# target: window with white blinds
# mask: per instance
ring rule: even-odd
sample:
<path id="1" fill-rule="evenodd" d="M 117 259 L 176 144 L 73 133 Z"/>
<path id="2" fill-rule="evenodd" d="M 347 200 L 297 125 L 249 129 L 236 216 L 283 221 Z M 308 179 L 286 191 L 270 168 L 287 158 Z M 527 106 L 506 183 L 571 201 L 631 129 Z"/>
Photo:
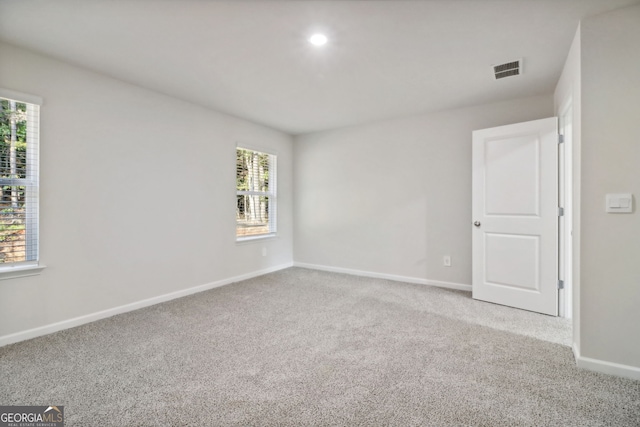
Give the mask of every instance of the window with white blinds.
<path id="1" fill-rule="evenodd" d="M 0 267 L 0 271 L 9 267 L 38 264 L 38 223 L 39 119 L 39 105 L 8 98 L 0 97 Z"/>
<path id="2" fill-rule="evenodd" d="M 237 240 L 247 240 L 252 238 L 276 235 L 276 209 L 277 205 L 276 194 L 276 155 L 243 148 L 236 148 L 236 188 L 237 192 L 236 217 L 236 232 Z"/>

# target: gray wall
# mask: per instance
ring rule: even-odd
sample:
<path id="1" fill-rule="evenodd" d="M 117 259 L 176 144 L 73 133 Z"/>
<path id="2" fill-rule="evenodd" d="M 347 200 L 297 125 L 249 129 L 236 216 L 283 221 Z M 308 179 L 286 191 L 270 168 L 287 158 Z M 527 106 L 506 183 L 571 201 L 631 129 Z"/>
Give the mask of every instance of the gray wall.
<path id="1" fill-rule="evenodd" d="M 294 258 L 296 262 L 389 275 L 466 285 L 471 285 L 471 134 L 473 130 L 553 116 L 553 98 L 549 95 L 416 116 L 339 130 L 296 137 L 294 148 L 294 218 Z M 443 255 L 452 256 L 452 267 L 443 267 Z"/>
<path id="2" fill-rule="evenodd" d="M 586 19 L 581 23 L 582 134 L 581 165 L 580 320 L 580 345 L 582 356 L 636 367 L 640 369 L 640 218 L 638 212 L 640 189 L 640 4 Z M 634 194 L 635 209 L 633 214 L 609 214 L 605 212 L 605 194 L 629 191 Z"/>
<path id="3" fill-rule="evenodd" d="M 0 43 L 0 81 L 3 88 L 44 97 L 41 116 L 41 262 L 48 266 L 40 276 L 0 281 L 0 337 L 201 285 L 292 263 L 292 138 L 285 134 L 111 79 L 101 75 Z M 235 244 L 235 149 L 236 143 L 265 147 L 278 153 L 279 238 L 256 243 Z M 262 256 L 262 246 L 267 247 L 267 257 Z"/>

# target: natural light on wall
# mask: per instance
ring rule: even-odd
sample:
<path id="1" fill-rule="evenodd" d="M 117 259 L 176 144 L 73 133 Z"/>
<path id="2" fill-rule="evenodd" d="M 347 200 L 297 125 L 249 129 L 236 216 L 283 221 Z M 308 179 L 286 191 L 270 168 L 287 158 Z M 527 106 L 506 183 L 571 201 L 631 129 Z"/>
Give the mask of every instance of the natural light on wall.
<path id="1" fill-rule="evenodd" d="M 236 189 L 237 193 L 236 208 L 236 234 L 237 240 L 249 240 L 253 238 L 271 236 L 276 234 L 276 155 L 243 148 L 236 148 Z"/>

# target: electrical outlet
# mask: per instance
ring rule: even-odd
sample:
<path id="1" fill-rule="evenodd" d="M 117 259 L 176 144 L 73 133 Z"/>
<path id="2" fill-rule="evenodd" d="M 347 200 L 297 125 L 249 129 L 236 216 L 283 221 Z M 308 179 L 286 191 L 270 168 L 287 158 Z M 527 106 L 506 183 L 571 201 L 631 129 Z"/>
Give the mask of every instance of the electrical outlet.
<path id="1" fill-rule="evenodd" d="M 451 257 L 447 255 L 443 257 L 443 265 L 447 267 L 451 267 Z"/>
<path id="2" fill-rule="evenodd" d="M 265 257 L 267 256 L 267 249 L 268 248 L 264 247 L 262 249 L 262 256 Z"/>

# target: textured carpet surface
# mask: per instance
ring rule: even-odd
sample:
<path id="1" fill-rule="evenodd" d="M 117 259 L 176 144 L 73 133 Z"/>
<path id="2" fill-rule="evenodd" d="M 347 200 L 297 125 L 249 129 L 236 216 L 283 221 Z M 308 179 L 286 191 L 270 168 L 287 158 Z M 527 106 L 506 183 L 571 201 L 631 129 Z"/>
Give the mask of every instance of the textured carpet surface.
<path id="1" fill-rule="evenodd" d="M 35 339 L 0 348 L 0 405 L 64 405 L 67 426 L 153 426 L 157 425 L 228 426 L 296 426 L 300 425 L 383 426 L 640 426 L 640 382 L 576 369 L 567 340 L 569 330 L 567 321 L 471 300 L 469 293 L 331 273 L 292 268 Z"/>

